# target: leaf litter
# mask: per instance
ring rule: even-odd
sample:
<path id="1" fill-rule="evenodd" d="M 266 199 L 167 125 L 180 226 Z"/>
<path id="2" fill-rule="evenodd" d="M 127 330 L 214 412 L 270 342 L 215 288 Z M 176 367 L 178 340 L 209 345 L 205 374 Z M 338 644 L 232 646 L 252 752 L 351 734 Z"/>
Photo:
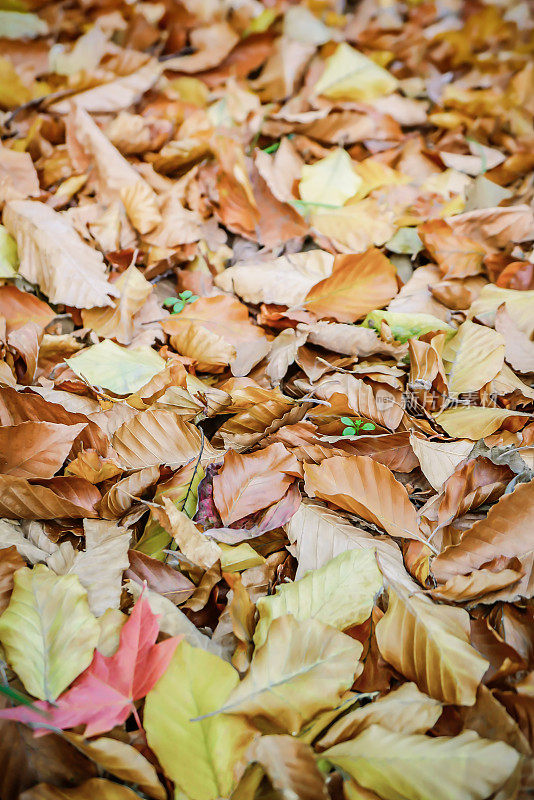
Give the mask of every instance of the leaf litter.
<path id="1" fill-rule="evenodd" d="M 3 0 L 0 11 L 0 799 L 225 800 L 526 800 L 534 791 L 534 306 L 533 83 L 534 17 L 528 0 L 375 3 L 182 0 L 52 3 Z"/>

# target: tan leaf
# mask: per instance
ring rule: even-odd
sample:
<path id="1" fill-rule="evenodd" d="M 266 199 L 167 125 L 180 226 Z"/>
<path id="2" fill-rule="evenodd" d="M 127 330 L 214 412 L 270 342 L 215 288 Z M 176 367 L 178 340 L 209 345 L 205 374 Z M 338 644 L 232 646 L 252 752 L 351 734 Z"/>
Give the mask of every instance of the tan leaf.
<path id="1" fill-rule="evenodd" d="M 442 353 L 442 357 L 447 371 L 449 390 L 452 394 L 469 393 L 480 389 L 494 378 L 502 368 L 504 363 L 505 343 L 503 336 L 489 328 L 466 321 L 460 327 L 456 335 L 445 344 Z"/>
<path id="2" fill-rule="evenodd" d="M 292 734 L 297 734 L 304 723 L 319 712 L 336 704 L 344 691 L 352 685 L 355 674 L 362 670 L 358 660 L 362 651 L 362 644 L 313 618 L 298 623 L 293 617 L 287 615 L 274 620 L 270 627 L 267 642 L 254 653 L 249 672 L 230 695 L 221 710 L 225 713 L 242 714 L 252 718 L 266 719 Z"/>
<path id="3" fill-rule="evenodd" d="M 74 788 L 62 788 L 49 784 L 41 783 L 26 791 L 20 796 L 20 800 L 92 800 L 97 797 L 101 800 L 137 800 L 138 794 L 125 786 L 102 778 L 93 778 Z"/>
<path id="4" fill-rule="evenodd" d="M 381 246 L 391 238 L 395 232 L 394 215 L 392 210 L 380 205 L 376 199 L 369 197 L 362 200 L 348 204 L 340 208 L 324 209 L 318 208 L 310 213 L 310 221 L 317 234 L 328 237 L 338 252 L 350 254 L 356 253 L 362 254 L 374 245 Z"/>
<path id="5" fill-rule="evenodd" d="M 534 588 L 533 584 L 534 546 L 531 533 L 531 522 L 534 511 L 534 480 L 528 483 L 518 485 L 514 491 L 503 496 L 496 504 L 491 507 L 486 517 L 475 523 L 463 536 L 459 544 L 447 548 L 432 562 L 432 570 L 438 580 L 443 582 L 458 575 L 468 575 L 497 557 L 518 558 L 524 563 L 525 574 L 517 588 L 518 595 L 530 597 Z"/>
<path id="6" fill-rule="evenodd" d="M 486 437 L 500 429 L 515 432 L 524 427 L 530 419 L 529 415 L 519 412 L 497 407 L 458 406 L 458 407 L 449 408 L 435 415 L 435 420 L 446 432 L 449 436 L 469 439 L 475 441 Z"/>
<path id="7" fill-rule="evenodd" d="M 402 420 L 404 412 L 401 402 L 400 390 L 396 392 L 380 384 L 371 385 L 351 374 L 339 374 L 335 376 L 327 375 L 315 384 L 314 392 L 319 399 L 325 399 L 329 400 L 329 406 L 321 406 L 315 411 L 312 416 L 326 414 L 339 417 L 345 415 L 361 417 L 373 421 L 377 424 L 395 431 L 399 426 Z"/>
<path id="8" fill-rule="evenodd" d="M 479 738 L 476 733 L 469 731 L 450 737 L 441 736 L 433 738 L 417 734 L 409 735 L 388 731 L 377 724 L 366 730 L 355 739 L 336 745 L 324 753 L 324 757 L 358 780 L 360 784 L 378 793 L 383 800 L 444 800 L 484 800 L 502 786 L 518 765 L 520 755 L 512 748 L 502 743 Z"/>
<path id="9" fill-rule="evenodd" d="M 69 542 L 63 543 L 58 551 L 47 559 L 48 567 L 60 575 L 73 574 L 77 575 L 82 585 L 87 591 L 90 611 L 98 618 L 109 608 L 118 609 L 119 605 L 123 572 L 129 565 L 128 552 L 131 535 L 125 528 L 119 526 L 115 523 L 101 520 L 84 520 L 85 551 L 74 551 Z"/>
<path id="10" fill-rule="evenodd" d="M 113 307 L 98 308 L 82 311 L 82 318 L 84 326 L 93 329 L 100 338 L 112 338 L 122 344 L 130 344 L 134 334 L 134 314 L 139 311 L 153 290 L 152 286 L 135 266 L 131 265 L 117 280 L 114 285 L 120 294 L 119 299 L 114 302 Z"/>
<path id="11" fill-rule="evenodd" d="M 407 678 L 415 682 L 421 691 L 442 702 L 457 705 L 474 705 L 477 689 L 489 663 L 469 644 L 469 615 L 462 609 L 435 604 L 424 597 L 401 595 L 390 586 L 388 610 L 376 626 L 376 637 L 380 652 L 386 661 Z"/>
<path id="12" fill-rule="evenodd" d="M 337 256 L 334 261 L 332 275 L 315 285 L 308 293 L 304 302 L 304 307 L 320 317 L 329 317 L 341 322 L 355 322 L 371 311 L 384 306 L 395 296 L 397 289 L 394 266 L 378 249 L 372 248 L 363 253 L 356 255 Z"/>
<path id="13" fill-rule="evenodd" d="M 276 443 L 264 449 L 248 455 L 240 455 L 231 450 L 225 455 L 222 469 L 213 481 L 213 493 L 215 504 L 225 525 L 232 523 L 279 500 L 285 494 L 295 477 L 300 477 L 300 469 L 296 458 L 280 443 Z"/>
<path id="14" fill-rule="evenodd" d="M 499 332 L 504 338 L 505 342 L 505 358 L 514 369 L 523 373 L 530 373 L 534 372 L 534 345 L 529 336 L 521 330 L 507 309 L 505 304 L 498 309 L 495 319 L 495 330 Z"/>
<path id="15" fill-rule="evenodd" d="M 388 468 L 366 456 L 353 456 L 346 458 L 336 456 L 325 460 L 318 465 L 306 464 L 304 468 L 305 474 L 305 490 L 309 496 L 316 496 L 345 510 L 358 515 L 384 529 L 391 535 L 403 538 L 421 539 L 418 529 L 416 512 L 403 485 L 396 481 L 392 473 Z"/>
<path id="16" fill-rule="evenodd" d="M 60 477 L 39 481 L 20 478 L 7 475 L 0 475 L 0 515 L 9 519 L 45 519 L 78 518 L 82 517 L 93 518 L 98 516 L 95 507 L 101 496 L 99 491 L 94 486 L 80 478 Z"/>
<path id="17" fill-rule="evenodd" d="M 408 734 L 425 733 L 434 726 L 441 715 L 443 708 L 440 702 L 421 692 L 414 683 L 406 683 L 373 702 L 350 711 L 334 723 L 318 743 L 319 749 L 323 750 L 339 743 L 353 738 L 372 725 L 381 725 L 385 730 Z"/>
<path id="18" fill-rule="evenodd" d="M 159 466 L 154 465 L 132 473 L 116 483 L 109 489 L 103 497 L 99 505 L 100 514 L 107 519 L 114 519 L 120 517 L 132 508 L 136 498 L 140 497 L 143 494 L 159 480 L 160 474 Z"/>
<path id="19" fill-rule="evenodd" d="M 293 800 L 325 800 L 329 797 L 323 775 L 317 767 L 313 751 L 310 746 L 293 737 L 285 735 L 269 735 L 260 737 L 252 745 L 246 755 L 249 760 L 261 764 L 274 789 L 284 796 L 293 798 Z"/>
<path id="20" fill-rule="evenodd" d="M 188 305 L 178 314 L 172 315 L 162 323 L 163 330 L 170 336 L 171 344 L 177 352 L 198 362 L 198 369 L 204 371 L 220 371 L 233 361 L 240 347 L 252 341 L 265 339 L 264 330 L 250 322 L 247 307 L 235 298 L 220 294 L 212 297 L 200 298 Z"/>
<path id="21" fill-rule="evenodd" d="M 175 466 L 183 466 L 199 456 L 202 447 L 201 463 L 205 464 L 217 457 L 217 451 L 206 441 L 202 444 L 201 432 L 193 424 L 183 421 L 179 415 L 167 410 L 148 410 L 138 414 L 118 428 L 112 437 L 112 444 L 120 459 L 128 468 L 136 469 L 163 464 L 171 464 Z"/>
<path id="22" fill-rule="evenodd" d="M 221 558 L 221 549 L 216 543 L 200 532 L 192 520 L 171 501 L 167 497 L 162 496 L 163 509 L 154 504 L 151 505 L 152 513 L 161 525 L 176 541 L 181 552 L 191 561 L 204 569 L 208 569 Z"/>
<path id="23" fill-rule="evenodd" d="M 365 357 L 375 354 L 381 354 L 399 358 L 406 352 L 406 345 L 396 341 L 382 341 L 374 330 L 341 323 L 321 322 L 309 324 L 299 324 L 297 329 L 307 334 L 308 342 L 325 348 L 341 354 L 354 355 Z"/>
<path id="24" fill-rule="evenodd" d="M 397 544 L 387 537 L 373 536 L 369 533 L 353 525 L 339 514 L 315 502 L 304 499 L 297 511 L 284 527 L 290 541 L 296 545 L 296 557 L 298 561 L 298 568 L 295 576 L 297 580 L 312 570 L 317 570 L 333 558 L 346 550 L 357 549 L 375 549 L 380 569 L 386 579 L 402 586 L 411 593 L 421 590 L 405 569 L 400 549 Z"/>
<path id="25" fill-rule="evenodd" d="M 52 303 L 62 303 L 79 308 L 90 308 L 112 304 L 109 295 L 116 296 L 119 292 L 107 281 L 104 262 L 101 254 L 83 242 L 64 216 L 42 203 L 36 201 L 20 200 L 5 204 L 3 217 L 4 223 L 17 242 L 20 259 L 19 273 L 32 283 L 37 284 Z"/>
<path id="26" fill-rule="evenodd" d="M 305 343 L 307 337 L 304 332 L 297 332 L 291 329 L 280 332 L 272 344 L 271 349 L 267 357 L 266 373 L 273 385 L 279 385 L 281 381 L 285 376 L 289 367 L 293 364 L 297 357 L 299 348 Z"/>
<path id="27" fill-rule="evenodd" d="M 286 255 L 271 261 L 255 261 L 235 265 L 221 272 L 214 281 L 223 291 L 234 292 L 246 302 L 254 304 L 269 303 L 291 306 L 303 304 L 309 290 L 317 283 L 331 274 L 334 259 L 331 254 L 321 250 Z"/>
<path id="28" fill-rule="evenodd" d="M 40 193 L 39 180 L 31 155 L 27 152 L 20 152 L 3 147 L 0 147 L 0 204 L 9 200 L 27 199 L 29 197 L 38 197 Z"/>
<path id="29" fill-rule="evenodd" d="M 6 475 L 10 475 L 26 478 L 52 478 L 57 471 L 61 468 L 71 449 L 73 442 L 84 428 L 85 424 L 66 425 L 47 422 L 23 422 L 17 425 L 0 427 L 0 472 Z"/>
<path id="30" fill-rule="evenodd" d="M 165 790 L 159 781 L 155 767 L 136 749 L 127 743 L 114 738 L 102 737 L 89 741 L 79 734 L 71 733 L 64 733 L 63 736 L 85 755 L 107 772 L 125 782 L 136 786 L 144 793 L 157 800 L 165 800 L 166 796 Z"/>
<path id="31" fill-rule="evenodd" d="M 443 220 L 431 220 L 418 227 L 418 232 L 426 248 L 439 266 L 444 278 L 464 278 L 483 272 L 483 260 L 487 252 L 487 248 L 475 241 L 454 232 L 450 226 Z"/>
<path id="32" fill-rule="evenodd" d="M 125 109 L 139 101 L 143 94 L 149 90 L 161 75 L 161 66 L 156 62 L 152 60 L 138 70 L 109 82 L 78 93 L 73 97 L 53 103 L 49 108 L 54 112 L 60 114 L 68 114 L 72 107 L 72 103 L 92 114 L 108 114 Z"/>
<path id="33" fill-rule="evenodd" d="M 524 573 L 509 569 L 504 569 L 498 572 L 494 572 L 488 569 L 481 569 L 472 572 L 468 575 L 456 575 L 448 579 L 443 585 L 431 590 L 432 597 L 448 602 L 464 603 L 469 601 L 484 602 L 484 595 L 497 593 L 506 588 L 511 586 L 511 592 L 515 595 L 514 586 L 521 578 Z"/>
<path id="34" fill-rule="evenodd" d="M 193 29 L 190 38 L 194 53 L 190 55 L 177 56 L 165 61 L 165 69 L 174 70 L 185 73 L 194 73 L 217 66 L 228 54 L 239 41 L 239 37 L 230 25 L 224 21 L 218 22 L 211 21 L 209 25 Z"/>
<path id="35" fill-rule="evenodd" d="M 0 616 L 8 606 L 14 584 L 13 576 L 15 572 L 26 565 L 26 563 L 17 550 L 15 546 L 3 547 L 0 551 Z"/>
<path id="36" fill-rule="evenodd" d="M 534 290 L 524 291 L 502 288 L 493 284 L 489 284 L 482 289 L 481 293 L 472 304 L 468 312 L 469 319 L 477 319 L 484 324 L 490 326 L 494 325 L 498 309 L 504 304 L 507 312 L 512 318 L 517 327 L 530 338 L 534 332 L 534 318 L 532 314 L 532 304 L 534 300 Z"/>
<path id="37" fill-rule="evenodd" d="M 480 209 L 446 218 L 448 223 L 456 233 L 471 237 L 484 244 L 498 248 L 505 247 L 511 242 L 522 242 L 530 239 L 534 225 L 534 215 L 532 209 L 527 205 L 520 204 L 507 207 L 500 207 Z"/>
<path id="38" fill-rule="evenodd" d="M 439 491 L 448 478 L 453 474 L 458 466 L 473 448 L 473 443 L 468 440 L 461 440 L 453 442 L 433 441 L 412 432 L 410 442 L 420 464 L 423 473 L 433 488 Z"/>

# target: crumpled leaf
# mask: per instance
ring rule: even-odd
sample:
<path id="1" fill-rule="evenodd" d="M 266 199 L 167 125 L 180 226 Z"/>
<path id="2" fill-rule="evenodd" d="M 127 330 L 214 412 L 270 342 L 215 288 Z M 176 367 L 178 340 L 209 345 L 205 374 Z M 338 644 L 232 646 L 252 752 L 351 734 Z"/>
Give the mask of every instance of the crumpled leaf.
<path id="1" fill-rule="evenodd" d="M 28 692 L 38 698 L 52 702 L 90 663 L 98 638 L 98 624 L 89 610 L 87 595 L 76 576 L 56 576 L 45 565 L 37 565 L 31 570 L 25 567 L 15 573 L 13 591 L 9 605 L 0 618 L 0 640 L 5 650 L 8 660 L 19 676 Z"/>
<path id="2" fill-rule="evenodd" d="M 38 285 L 52 303 L 62 303 L 79 308 L 92 308 L 96 306 L 106 306 L 111 304 L 110 296 L 117 296 L 117 290 L 107 280 L 102 255 L 83 242 L 64 216 L 39 201 L 14 200 L 6 204 L 3 215 L 4 224 L 16 241 L 20 260 L 19 273 L 29 281 Z"/>

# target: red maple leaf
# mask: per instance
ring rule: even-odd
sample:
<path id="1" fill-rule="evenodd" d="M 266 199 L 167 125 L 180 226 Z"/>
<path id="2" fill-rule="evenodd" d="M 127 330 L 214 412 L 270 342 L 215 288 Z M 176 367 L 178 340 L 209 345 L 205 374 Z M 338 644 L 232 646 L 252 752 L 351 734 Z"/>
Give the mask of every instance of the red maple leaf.
<path id="1" fill-rule="evenodd" d="M 144 697 L 165 671 L 181 638 L 176 636 L 155 645 L 159 629 L 157 618 L 151 611 L 148 601 L 141 597 L 121 630 L 119 648 L 113 656 L 105 657 L 96 650 L 91 663 L 66 692 L 58 698 L 54 705 L 40 700 L 32 706 L 20 706 L 0 711 L 0 717 L 38 726 L 37 733 L 42 734 L 49 732 L 43 725 L 61 729 L 71 728 L 82 724 L 86 725 L 85 735 L 89 737 L 105 733 L 117 725 L 123 724 L 131 713 L 136 713 L 134 702 Z"/>

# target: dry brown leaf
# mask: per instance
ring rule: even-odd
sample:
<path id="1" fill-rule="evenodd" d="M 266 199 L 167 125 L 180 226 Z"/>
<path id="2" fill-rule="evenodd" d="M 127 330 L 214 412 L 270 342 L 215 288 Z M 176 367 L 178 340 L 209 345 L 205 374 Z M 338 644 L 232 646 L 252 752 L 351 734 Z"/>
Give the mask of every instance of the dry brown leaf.
<path id="1" fill-rule="evenodd" d="M 177 56 L 166 60 L 165 69 L 186 73 L 194 73 L 217 66 L 222 62 L 239 41 L 239 37 L 227 22 L 212 22 L 208 26 L 196 28 L 191 34 L 191 45 L 195 52 L 189 55 Z"/>
<path id="2" fill-rule="evenodd" d="M 346 458 L 336 456 L 325 460 L 318 465 L 304 464 L 305 489 L 309 497 L 316 496 L 345 510 L 358 515 L 384 529 L 391 535 L 402 538 L 422 539 L 418 529 L 416 512 L 403 485 L 396 481 L 392 473 L 388 468 L 366 456 L 353 456 Z"/>
<path id="3" fill-rule="evenodd" d="M 468 237 L 455 233 L 451 227 L 443 220 L 431 220 L 418 227 L 418 232 L 426 248 L 439 266 L 444 278 L 463 278 L 483 273 L 483 260 L 487 252 L 486 248 Z"/>
<path id="4" fill-rule="evenodd" d="M 222 469 L 213 481 L 213 493 L 215 504 L 224 524 L 227 525 L 270 505 L 282 497 L 296 477 L 300 477 L 301 471 L 297 459 L 280 443 L 275 443 L 256 453 L 241 455 L 231 450 L 225 455 Z"/>
<path id="5" fill-rule="evenodd" d="M 132 264 L 117 280 L 114 285 L 119 292 L 119 298 L 113 303 L 113 307 L 97 308 L 82 311 L 82 319 L 85 326 L 93 329 L 100 338 L 112 338 L 121 344 L 130 344 L 134 334 L 135 324 L 134 315 L 141 309 L 153 290 L 152 285 L 146 280 L 138 269 Z"/>
<path id="6" fill-rule="evenodd" d="M 18 425 L 0 427 L 0 473 L 25 478 L 52 478 L 62 466 L 70 451 L 74 441 L 84 428 L 85 424 L 66 425 L 47 422 L 23 422 Z"/>
<path id="7" fill-rule="evenodd" d="M 388 611 L 378 623 L 376 630 L 378 646 L 383 657 L 403 675 L 416 683 L 420 690 L 432 697 L 445 703 L 470 706 L 475 703 L 477 689 L 489 663 L 469 644 L 469 616 L 466 611 L 435 604 L 423 597 L 398 593 L 390 586 Z"/>
<path id="8" fill-rule="evenodd" d="M 20 795 L 20 800 L 92 800 L 96 795 L 102 800 L 136 800 L 138 794 L 125 786 L 102 778 L 93 778 L 74 788 L 62 788 L 46 783 L 39 784 Z"/>
<path id="9" fill-rule="evenodd" d="M 476 391 L 495 378 L 504 365 L 505 343 L 503 336 L 497 332 L 483 326 L 474 324 L 468 320 L 461 325 L 454 337 L 448 340 L 442 349 L 442 357 L 446 368 L 450 393 L 454 395 Z"/>
<path id="10" fill-rule="evenodd" d="M 534 588 L 533 568 L 534 564 L 534 547 L 530 531 L 531 522 L 534 506 L 534 480 L 528 483 L 519 485 L 509 494 L 503 496 L 489 511 L 486 517 L 475 523 L 464 535 L 459 544 L 447 548 L 432 562 L 432 570 L 437 579 L 442 582 L 459 575 L 467 575 L 495 559 L 503 556 L 507 558 L 520 558 L 525 574 L 515 590 L 518 596 L 530 597 Z"/>
<path id="11" fill-rule="evenodd" d="M 509 364 L 516 370 L 523 373 L 534 373 L 534 344 L 526 333 L 521 330 L 507 310 L 506 305 L 502 305 L 498 310 L 495 319 L 495 330 L 499 332 L 504 338 L 505 344 L 505 357 Z"/>
<path id="12" fill-rule="evenodd" d="M 79 308 L 90 308 L 112 304 L 109 295 L 117 296 L 118 292 L 107 280 L 105 266 L 101 254 L 84 243 L 64 216 L 39 201 L 20 200 L 6 203 L 3 216 L 4 224 L 16 240 L 21 262 L 18 272 L 32 283 L 37 284 L 52 303 L 62 303 Z"/>
<path id="13" fill-rule="evenodd" d="M 95 507 L 101 497 L 100 492 L 94 486 L 80 478 L 58 477 L 47 480 L 28 480 L 8 475 L 0 475 L 0 515 L 9 519 L 30 519 L 93 518 L 98 516 Z"/>
<path id="14" fill-rule="evenodd" d="M 394 265 L 378 250 L 373 247 L 362 254 L 338 256 L 335 258 L 331 275 L 318 283 L 309 291 L 304 301 L 304 307 L 318 316 L 325 318 L 332 318 L 340 322 L 354 322 L 363 317 L 370 311 L 383 307 L 394 297 L 397 291 Z"/>
<path id="15" fill-rule="evenodd" d="M 119 427 L 113 435 L 112 444 L 120 460 L 130 469 L 137 469 L 164 464 L 183 466 L 199 457 L 202 464 L 208 463 L 217 457 L 217 453 L 207 440 L 202 441 L 200 430 L 190 423 L 183 421 L 180 415 L 166 410 L 149 410 L 140 413 Z"/>
<path id="16" fill-rule="evenodd" d="M 103 496 L 99 505 L 99 511 L 102 516 L 107 519 L 114 519 L 120 517 L 132 508 L 137 499 L 157 482 L 160 476 L 159 466 L 154 465 L 139 470 L 118 481 Z"/>
<path id="17" fill-rule="evenodd" d="M 480 242 L 493 247 L 505 247 L 510 242 L 521 242 L 530 240 L 534 226 L 534 215 L 532 209 L 526 205 L 514 205 L 509 207 L 487 208 L 468 212 L 447 218 L 448 223 L 455 233 L 471 237 Z"/>
<path id="18" fill-rule="evenodd" d="M 0 616 L 8 606 L 14 584 L 13 576 L 16 571 L 26 565 L 26 563 L 17 550 L 14 545 L 7 547 L 3 547 L 0 551 Z"/>
<path id="19" fill-rule="evenodd" d="M 313 751 L 310 746 L 293 737 L 285 735 L 270 735 L 261 737 L 254 742 L 247 753 L 247 758 L 251 761 L 261 764 L 274 789 L 286 796 L 290 796 L 296 800 L 325 800 L 329 797 L 323 775 L 317 767 Z"/>
<path id="20" fill-rule="evenodd" d="M 182 553 L 192 562 L 205 569 L 212 567 L 221 557 L 221 549 L 216 543 L 200 532 L 191 519 L 172 502 L 167 497 L 162 496 L 163 508 L 154 504 L 151 505 L 152 514 L 166 531 L 173 537 Z"/>

